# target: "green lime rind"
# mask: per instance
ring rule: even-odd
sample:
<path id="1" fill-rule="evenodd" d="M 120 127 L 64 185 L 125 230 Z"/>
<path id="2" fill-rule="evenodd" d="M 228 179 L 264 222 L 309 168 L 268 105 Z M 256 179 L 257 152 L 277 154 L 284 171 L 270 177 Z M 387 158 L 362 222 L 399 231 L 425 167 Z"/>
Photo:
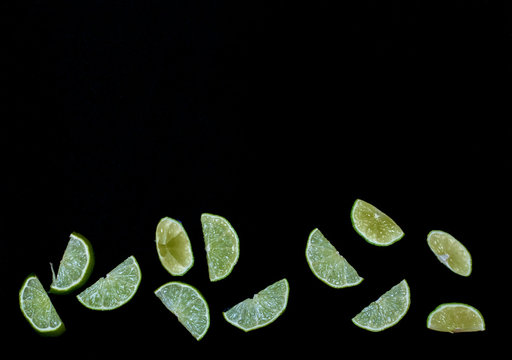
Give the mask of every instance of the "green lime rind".
<path id="1" fill-rule="evenodd" d="M 103 311 L 116 309 L 128 303 L 133 297 L 137 291 L 141 281 L 141 270 L 134 256 L 130 256 L 111 271 L 106 276 L 99 279 L 92 285 L 87 288 L 77 295 L 77 298 L 81 304 L 90 309 Z"/>
<path id="2" fill-rule="evenodd" d="M 30 274 L 24 281 L 19 293 L 19 297 L 20 309 L 28 322 L 36 332 L 43 336 L 55 337 L 60 335 L 65 332 L 66 329 L 61 319 L 55 309 L 48 295 L 36 275 Z"/>
<path id="3" fill-rule="evenodd" d="M 357 272 L 337 250 L 323 235 L 319 229 L 314 229 L 309 235 L 306 247 L 306 259 L 309 266 L 314 275 L 320 280 L 331 287 L 339 289 L 359 285 L 364 279 L 359 276 Z"/>
<path id="4" fill-rule="evenodd" d="M 366 330 L 374 332 L 379 332 L 394 326 L 406 315 L 410 306 L 410 289 L 405 279 L 404 279 L 376 300 L 366 307 L 351 320 L 357 326 Z"/>
<path id="5" fill-rule="evenodd" d="M 404 237 L 404 232 L 393 219 L 371 204 L 359 199 L 357 199 L 354 203 L 351 210 L 351 222 L 354 229 L 364 240 L 373 245 L 380 246 L 388 246 L 393 244 Z"/>
<path id="6" fill-rule="evenodd" d="M 474 307 L 464 303 L 452 302 L 450 303 L 444 303 L 439 305 L 431 312 L 427 318 L 426 326 L 431 330 L 442 332 L 455 333 L 473 332 L 480 331 L 485 331 L 486 327 L 484 318 L 480 311 Z"/>
<path id="7" fill-rule="evenodd" d="M 198 289 L 188 284 L 177 281 L 173 281 L 160 286 L 154 293 L 162 302 L 168 310 L 176 316 L 178 320 L 189 332 L 198 341 L 202 339 L 208 331 L 210 324 L 210 316 L 208 303 Z"/>
<path id="8" fill-rule="evenodd" d="M 95 259 L 93 249 L 89 240 L 79 233 L 73 232 L 71 235 L 63 256 L 60 263 L 57 275 L 53 272 L 53 266 L 51 267 L 52 273 L 52 283 L 49 292 L 57 294 L 67 294 L 85 285 L 91 274 L 94 267 Z"/>
<path id="9" fill-rule="evenodd" d="M 270 285 L 253 296 L 237 304 L 223 313 L 225 320 L 232 325 L 246 332 L 262 328 L 269 325 L 278 319 L 283 313 L 287 306 L 289 295 L 289 284 L 286 278 L 284 278 Z"/>
<path id="10" fill-rule="evenodd" d="M 431 250 L 440 262 L 453 272 L 459 275 L 466 277 L 470 276 L 472 272 L 472 258 L 470 253 L 466 247 L 463 244 L 448 233 L 440 230 L 434 230 L 429 232 L 427 238 L 427 242 Z"/>
<path id="11" fill-rule="evenodd" d="M 156 240 L 155 240 L 157 252 L 159 259 L 163 267 L 173 276 L 183 276 L 190 270 L 194 263 L 194 258 L 190 239 L 181 222 L 169 217 L 164 217 L 158 223 L 155 234 Z"/>

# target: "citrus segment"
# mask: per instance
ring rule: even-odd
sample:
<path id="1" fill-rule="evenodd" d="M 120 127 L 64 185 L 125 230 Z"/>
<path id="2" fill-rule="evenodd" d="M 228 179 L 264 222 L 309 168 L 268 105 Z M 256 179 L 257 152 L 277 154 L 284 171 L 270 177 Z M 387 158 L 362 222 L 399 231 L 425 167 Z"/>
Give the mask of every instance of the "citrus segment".
<path id="1" fill-rule="evenodd" d="M 427 239 L 427 243 L 440 262 L 457 274 L 464 276 L 469 276 L 472 271 L 472 259 L 468 250 L 457 240 L 451 235 L 443 231 L 435 230 L 429 233 Z"/>
<path id="2" fill-rule="evenodd" d="M 160 261 L 163 266 L 171 275 L 178 276 L 184 275 L 192 266 L 194 261 L 191 244 L 188 236 L 184 228 L 180 222 L 168 217 L 165 217 L 158 223 L 156 231 L 156 245 L 157 251 Z"/>
<path id="3" fill-rule="evenodd" d="M 474 307 L 466 304 L 458 303 L 445 303 L 440 305 L 433 311 L 429 315 L 427 319 L 427 327 L 432 330 L 453 333 L 466 332 L 485 331 L 485 323 L 482 314 Z"/>

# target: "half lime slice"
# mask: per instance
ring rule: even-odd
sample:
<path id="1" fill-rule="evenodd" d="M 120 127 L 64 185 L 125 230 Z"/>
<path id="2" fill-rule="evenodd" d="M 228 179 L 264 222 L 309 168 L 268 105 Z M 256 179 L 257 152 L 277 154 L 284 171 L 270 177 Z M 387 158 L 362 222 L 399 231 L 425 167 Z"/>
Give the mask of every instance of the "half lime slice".
<path id="1" fill-rule="evenodd" d="M 163 266 L 171 275 L 178 276 L 184 275 L 192 266 L 194 261 L 191 244 L 188 236 L 184 228 L 180 222 L 168 217 L 165 217 L 158 223 L 156 231 L 156 245 L 157 251 L 160 261 Z"/>
<path id="2" fill-rule="evenodd" d="M 475 307 L 461 303 L 445 303 L 440 305 L 433 311 L 429 315 L 427 319 L 427 327 L 432 330 L 443 332 L 455 333 L 464 332 L 468 332 L 485 331 L 485 323 L 482 315 Z"/>
<path id="3" fill-rule="evenodd" d="M 389 328 L 395 325 L 404 317 L 408 310 L 410 305 L 410 289 L 405 279 L 398 284 L 394 286 L 375 301 L 366 307 L 357 315 L 352 319 L 353 323 L 359 327 L 374 332 L 378 332 Z"/>
<path id="4" fill-rule="evenodd" d="M 315 276 L 328 285 L 334 288 L 343 288 L 358 285 L 363 279 L 349 263 L 323 235 L 319 229 L 314 229 L 309 236 L 306 248 L 306 258 L 309 266 Z"/>
<path id="5" fill-rule="evenodd" d="M 74 232 L 70 236 L 70 238 L 59 266 L 57 276 L 53 270 L 53 266 L 51 267 L 53 280 L 49 290 L 53 293 L 65 294 L 79 288 L 85 284 L 92 272 L 94 265 L 94 256 L 91 244 L 84 236 Z"/>
<path id="6" fill-rule="evenodd" d="M 455 273 L 462 276 L 469 276 L 472 271 L 472 259 L 470 254 L 466 247 L 451 235 L 443 231 L 435 230 L 428 233 L 427 242 L 430 248 L 436 256 L 438 260 Z"/>
<path id="7" fill-rule="evenodd" d="M 140 268 L 134 256 L 130 256 L 105 276 L 101 278 L 95 283 L 77 295 L 78 300 L 87 308 L 95 310 L 112 310 L 120 307 L 130 301 L 137 291 L 141 280 L 141 273 Z"/>
<path id="8" fill-rule="evenodd" d="M 209 308 L 207 302 L 198 290 L 192 286 L 181 282 L 170 282 L 158 288 L 154 293 L 159 298 L 169 311 L 173 313 L 181 324 L 198 340 L 204 337 L 209 328 L 210 322 Z"/>
<path id="9" fill-rule="evenodd" d="M 202 228 L 203 232 L 207 257 L 208 268 L 210 281 L 217 281 L 225 278 L 231 273 L 239 258 L 239 240 L 236 232 L 227 219 L 223 217 L 216 215 L 204 213 L 201 217 Z"/>
<path id="10" fill-rule="evenodd" d="M 265 288 L 251 298 L 244 300 L 223 313 L 225 320 L 236 327 L 241 329 L 246 332 L 266 326 L 275 321 L 286 309 L 289 295 L 289 285 L 287 279 L 282 279 Z"/>
<path id="11" fill-rule="evenodd" d="M 365 240 L 371 244 L 379 246 L 388 246 L 399 240 L 404 236 L 404 232 L 402 230 L 390 217 L 374 206 L 362 200 L 358 199 L 354 203 L 351 212 L 351 220 L 353 227 Z"/>
<path id="12" fill-rule="evenodd" d="M 20 308 L 23 314 L 32 327 L 40 334 L 44 336 L 56 336 L 60 335 L 65 331 L 65 327 L 61 319 L 57 313 L 49 297 L 36 275 L 30 275 L 25 280 L 19 292 L 19 298 Z"/>

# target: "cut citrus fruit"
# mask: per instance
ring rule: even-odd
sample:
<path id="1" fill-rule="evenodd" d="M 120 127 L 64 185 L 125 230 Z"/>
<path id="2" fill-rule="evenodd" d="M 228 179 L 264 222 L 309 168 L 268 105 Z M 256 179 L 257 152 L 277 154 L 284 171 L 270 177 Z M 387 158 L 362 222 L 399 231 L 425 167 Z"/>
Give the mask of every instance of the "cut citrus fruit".
<path id="1" fill-rule="evenodd" d="M 451 270 L 456 273 L 462 276 L 470 276 L 472 269 L 472 259 L 468 250 L 457 240 L 451 235 L 443 231 L 435 230 L 428 233 L 427 242 L 430 248 L 438 258 L 438 260 Z"/>
<path id="2" fill-rule="evenodd" d="M 49 292 L 63 294 L 68 293 L 84 285 L 92 272 L 94 264 L 94 257 L 92 247 L 89 241 L 83 236 L 77 233 L 72 233 L 59 266 L 57 276 L 53 270 L 53 266 L 51 267 L 53 280 Z"/>
<path id="3" fill-rule="evenodd" d="M 382 331 L 395 325 L 404 317 L 408 310 L 410 305 L 410 289 L 405 279 L 404 279 L 384 294 L 377 300 L 366 307 L 357 315 L 352 320 L 355 325 L 364 329 L 375 332 Z"/>
<path id="4" fill-rule="evenodd" d="M 482 314 L 475 308 L 469 305 L 460 303 L 445 303 L 440 305 L 433 311 L 429 315 L 427 321 L 427 327 L 432 330 L 443 332 L 457 333 L 462 332 L 466 332 L 485 331 L 485 323 Z"/>
<path id="5" fill-rule="evenodd" d="M 253 330 L 266 326 L 273 322 L 283 313 L 287 306 L 289 291 L 289 285 L 287 279 L 282 279 L 265 288 L 251 298 L 249 298 L 237 304 L 227 311 L 223 313 L 224 318 L 231 324 L 247 332 Z"/>
<path id="6" fill-rule="evenodd" d="M 48 295 L 36 275 L 31 275 L 27 277 L 22 286 L 19 293 L 19 298 L 20 308 L 23 314 L 32 327 L 40 334 L 44 336 L 57 336 L 61 334 L 65 331 L 65 326 L 57 313 Z"/>
<path id="7" fill-rule="evenodd" d="M 229 275 L 238 261 L 239 255 L 239 239 L 234 229 L 226 219 L 220 216 L 205 213 L 201 215 L 202 228 L 205 242 L 209 275 L 210 281 L 217 281 L 223 279 Z"/>
<path id="8" fill-rule="evenodd" d="M 153 293 L 161 300 L 168 310 L 172 312 L 177 318 L 180 323 L 199 341 L 206 333 L 210 324 L 209 308 L 207 302 L 198 290 L 192 286 L 181 282 L 170 282 L 161 286 Z"/>
<path id="9" fill-rule="evenodd" d="M 168 217 L 165 217 L 158 223 L 156 231 L 156 247 L 159 258 L 163 266 L 171 275 L 178 276 L 184 275 L 192 266 L 194 261 L 191 244 L 188 236 L 184 228 L 180 222 Z"/>
<path id="10" fill-rule="evenodd" d="M 105 276 L 101 278 L 95 283 L 77 295 L 78 300 L 87 308 L 95 310 L 113 310 L 127 303 L 135 294 L 139 286 L 141 279 L 141 273 L 140 268 L 134 256 L 130 256 Z"/>
<path id="11" fill-rule="evenodd" d="M 392 244 L 401 239 L 404 235 L 404 233 L 400 227 L 387 215 L 372 205 L 362 200 L 358 199 L 354 202 L 351 212 L 351 219 L 354 229 L 368 242 L 374 245 L 381 246 L 387 246 Z"/>
<path id="12" fill-rule="evenodd" d="M 309 236 L 306 248 L 306 258 L 310 268 L 315 276 L 328 285 L 335 288 L 343 288 L 358 285 L 363 279 L 358 275 L 356 271 L 336 249 L 323 235 L 319 229 L 314 229 Z"/>

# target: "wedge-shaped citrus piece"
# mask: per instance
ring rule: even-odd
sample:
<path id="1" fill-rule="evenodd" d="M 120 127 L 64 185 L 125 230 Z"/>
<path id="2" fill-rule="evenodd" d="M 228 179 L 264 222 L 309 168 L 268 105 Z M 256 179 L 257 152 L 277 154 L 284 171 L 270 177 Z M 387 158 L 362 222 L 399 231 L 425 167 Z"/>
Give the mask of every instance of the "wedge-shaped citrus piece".
<path id="1" fill-rule="evenodd" d="M 410 305 L 410 289 L 405 279 L 393 287 L 374 302 L 366 307 L 357 315 L 352 319 L 353 323 L 359 327 L 371 331 L 376 332 L 384 330 L 393 326 L 399 322 L 404 317 L 408 310 Z"/>
<path id="2" fill-rule="evenodd" d="M 153 293 L 161 300 L 168 310 L 172 312 L 177 318 L 180 323 L 198 340 L 204 337 L 210 325 L 210 317 L 208 304 L 204 298 L 198 290 L 192 286 L 181 282 L 170 282 L 161 286 Z"/>
<path id="3" fill-rule="evenodd" d="M 101 278 L 95 283 L 77 295 L 78 300 L 87 308 L 95 310 L 112 310 L 120 307 L 130 301 L 137 291 L 141 280 L 141 273 L 140 268 L 134 256 L 130 256 L 105 276 Z"/>
<path id="4" fill-rule="evenodd" d="M 472 259 L 470 254 L 464 245 L 463 245 L 451 235 L 443 231 L 435 230 L 428 233 L 427 242 L 430 248 L 436 256 L 438 260 L 455 273 L 462 276 L 469 276 L 472 271 Z"/>
<path id="5" fill-rule="evenodd" d="M 158 223 L 156 231 L 156 245 L 157 251 L 160 261 L 163 266 L 171 275 L 178 276 L 184 275 L 192 266 L 194 261 L 191 244 L 188 236 L 184 228 L 180 222 L 168 217 L 165 217 Z"/>
<path id="6" fill-rule="evenodd" d="M 77 233 L 72 233 L 59 266 L 56 276 L 52 268 L 53 281 L 50 287 L 50 292 L 54 293 L 65 294 L 79 288 L 85 284 L 92 272 L 94 265 L 94 256 L 91 244 L 84 236 Z"/>
<path id="7" fill-rule="evenodd" d="M 23 314 L 32 327 L 40 334 L 44 336 L 57 336 L 61 334 L 65 331 L 65 327 L 61 319 L 57 313 L 48 295 L 36 275 L 31 275 L 27 277 L 22 286 L 19 293 L 19 298 L 20 308 Z"/>
<path id="8" fill-rule="evenodd" d="M 351 219 L 353 227 L 366 241 L 374 245 L 381 246 L 387 246 L 392 244 L 399 240 L 404 236 L 404 232 L 402 230 L 390 217 L 374 206 L 362 200 L 358 199 L 354 202 L 351 212 Z"/>
<path id="9" fill-rule="evenodd" d="M 225 278 L 231 273 L 239 258 L 239 239 L 234 229 L 226 219 L 220 216 L 206 213 L 201 215 L 202 228 L 204 237 L 208 268 L 210 281 L 217 281 Z"/>
<path id="10" fill-rule="evenodd" d="M 363 279 L 349 263 L 323 235 L 319 229 L 314 229 L 309 236 L 306 248 L 306 258 L 310 268 L 315 276 L 328 285 L 334 288 L 343 288 L 358 285 Z"/>
<path id="11" fill-rule="evenodd" d="M 266 326 L 275 321 L 286 309 L 289 295 L 289 285 L 287 279 L 282 279 L 265 288 L 251 298 L 244 300 L 223 313 L 225 319 L 231 324 L 247 332 L 253 330 Z"/>
<path id="12" fill-rule="evenodd" d="M 461 303 L 445 303 L 440 305 L 433 311 L 429 315 L 427 319 L 427 327 L 432 330 L 443 332 L 455 333 L 464 332 L 468 332 L 485 331 L 485 323 L 482 315 L 475 307 Z"/>

